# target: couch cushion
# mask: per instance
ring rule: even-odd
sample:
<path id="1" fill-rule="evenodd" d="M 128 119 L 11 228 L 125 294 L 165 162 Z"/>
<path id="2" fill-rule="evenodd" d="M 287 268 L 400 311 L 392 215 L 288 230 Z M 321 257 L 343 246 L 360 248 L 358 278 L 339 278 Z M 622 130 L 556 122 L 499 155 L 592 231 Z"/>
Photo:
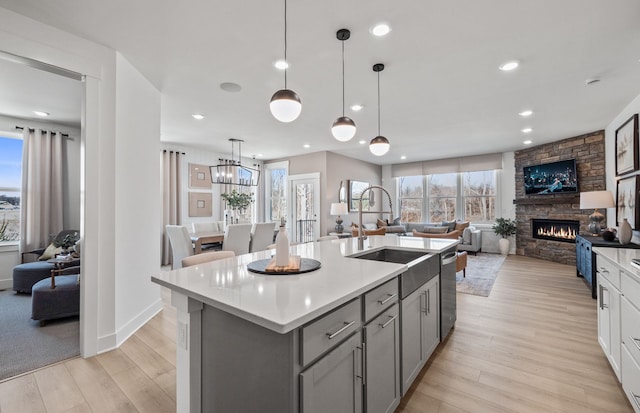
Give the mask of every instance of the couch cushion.
<path id="1" fill-rule="evenodd" d="M 448 232 L 448 226 L 433 227 L 431 226 L 425 226 L 422 232 L 426 233 L 435 234 L 444 234 Z"/>
<path id="2" fill-rule="evenodd" d="M 377 219 L 377 221 L 376 223 L 378 228 L 384 227 L 388 226 L 388 224 L 386 220 Z"/>
<path id="3" fill-rule="evenodd" d="M 471 244 L 472 232 L 470 227 L 465 227 L 462 234 L 462 244 Z"/>
<path id="4" fill-rule="evenodd" d="M 469 221 L 465 221 L 463 222 L 457 222 L 454 229 L 457 230 L 463 231 L 466 228 L 470 226 L 470 222 Z"/>
<path id="5" fill-rule="evenodd" d="M 441 222 L 441 226 L 446 227 L 447 227 L 447 232 L 450 232 L 455 230 L 456 228 L 456 221 L 448 221 L 444 220 Z"/>

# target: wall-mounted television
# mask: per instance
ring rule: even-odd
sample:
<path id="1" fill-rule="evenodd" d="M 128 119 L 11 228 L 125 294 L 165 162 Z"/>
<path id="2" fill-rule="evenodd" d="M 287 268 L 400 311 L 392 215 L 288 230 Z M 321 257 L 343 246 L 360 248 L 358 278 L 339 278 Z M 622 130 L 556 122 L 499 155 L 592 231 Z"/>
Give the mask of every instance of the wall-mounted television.
<path id="1" fill-rule="evenodd" d="M 525 195 L 531 195 L 538 194 L 543 195 L 547 194 L 570 193 L 574 193 L 578 192 L 578 182 L 575 159 L 569 159 L 555 162 L 528 166 L 523 168 Z"/>

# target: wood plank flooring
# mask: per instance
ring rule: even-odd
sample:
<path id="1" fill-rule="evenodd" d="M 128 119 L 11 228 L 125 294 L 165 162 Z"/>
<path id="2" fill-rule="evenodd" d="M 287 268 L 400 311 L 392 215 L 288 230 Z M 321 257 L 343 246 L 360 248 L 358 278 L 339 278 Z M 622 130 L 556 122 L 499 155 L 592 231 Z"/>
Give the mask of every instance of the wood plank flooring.
<path id="1" fill-rule="evenodd" d="M 440 346 L 397 409 L 398 413 L 414 413 L 585 412 L 633 413 L 632 409 L 597 342 L 596 303 L 584 281 L 576 277 L 574 267 L 518 256 L 509 256 L 500 271 L 490 296 L 484 297 L 458 294 L 458 320 L 452 334 Z M 0 383 L 0 413 L 59 412 L 175 412 L 175 309 L 170 306 L 168 290 L 163 290 L 165 308 L 118 349 L 89 359 L 76 358 Z"/>

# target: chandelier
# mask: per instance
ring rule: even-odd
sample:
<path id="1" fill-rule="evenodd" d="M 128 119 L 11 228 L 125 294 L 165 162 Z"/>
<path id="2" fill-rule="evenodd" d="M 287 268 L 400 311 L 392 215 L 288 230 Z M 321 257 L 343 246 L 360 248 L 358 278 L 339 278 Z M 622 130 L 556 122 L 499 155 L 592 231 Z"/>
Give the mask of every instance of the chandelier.
<path id="1" fill-rule="evenodd" d="M 219 159 L 219 164 L 214 166 L 210 166 L 212 183 L 217 184 L 221 184 L 243 186 L 258 186 L 260 175 L 260 164 L 254 164 L 250 167 L 242 165 L 241 158 L 241 144 L 245 141 L 238 139 L 231 138 L 228 140 L 232 143 L 231 159 Z M 238 149 L 238 157 L 236 161 L 234 149 L 237 143 Z"/>

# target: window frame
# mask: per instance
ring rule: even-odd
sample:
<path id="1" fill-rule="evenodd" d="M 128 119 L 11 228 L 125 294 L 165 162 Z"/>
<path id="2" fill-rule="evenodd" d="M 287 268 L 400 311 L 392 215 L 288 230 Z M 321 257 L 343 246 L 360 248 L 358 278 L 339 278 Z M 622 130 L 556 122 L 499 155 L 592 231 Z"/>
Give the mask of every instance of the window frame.
<path id="1" fill-rule="evenodd" d="M 18 140 L 23 141 L 23 137 L 21 133 L 0 130 L 0 137 L 10 139 L 14 139 Z M 2 186 L 0 182 L 0 192 L 12 192 L 17 193 L 20 198 L 22 197 L 21 179 L 20 182 L 20 186 L 16 187 Z M 15 240 L 0 240 L 0 245 L 11 245 L 18 244 L 21 238 L 21 226 L 19 223 L 18 230 L 18 238 Z M 20 166 L 22 170 L 22 153 L 20 156 Z"/>
<path id="2" fill-rule="evenodd" d="M 284 169 L 285 173 L 283 178 L 284 190 L 285 209 L 283 215 L 287 220 L 288 208 L 289 206 L 286 202 L 288 202 L 288 192 L 289 162 L 287 161 L 282 161 L 280 162 L 276 162 L 264 164 L 265 201 L 264 210 L 265 221 L 275 222 L 272 213 L 272 200 L 271 193 L 272 171 Z"/>

